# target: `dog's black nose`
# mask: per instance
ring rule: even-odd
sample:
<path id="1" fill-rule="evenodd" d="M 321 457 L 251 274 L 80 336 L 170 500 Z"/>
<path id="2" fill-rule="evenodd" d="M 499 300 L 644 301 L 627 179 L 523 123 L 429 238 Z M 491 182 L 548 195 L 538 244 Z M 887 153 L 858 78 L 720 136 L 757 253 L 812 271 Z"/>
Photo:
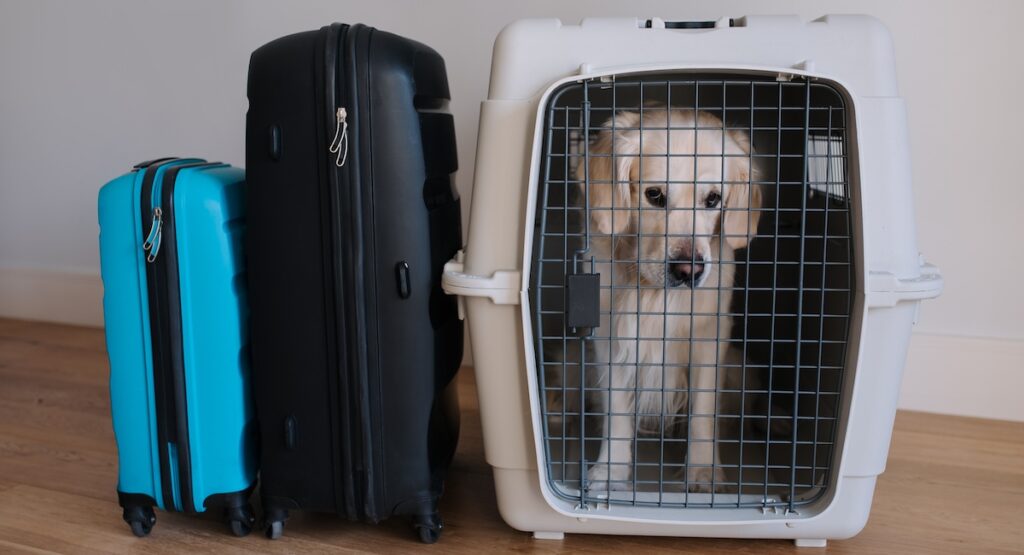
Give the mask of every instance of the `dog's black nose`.
<path id="1" fill-rule="evenodd" d="M 669 263 L 669 279 L 672 286 L 677 286 L 683 284 L 691 287 L 694 283 L 698 283 L 705 269 L 704 259 L 701 255 L 696 255 L 690 260 L 685 257 L 678 257 L 681 258 Z"/>

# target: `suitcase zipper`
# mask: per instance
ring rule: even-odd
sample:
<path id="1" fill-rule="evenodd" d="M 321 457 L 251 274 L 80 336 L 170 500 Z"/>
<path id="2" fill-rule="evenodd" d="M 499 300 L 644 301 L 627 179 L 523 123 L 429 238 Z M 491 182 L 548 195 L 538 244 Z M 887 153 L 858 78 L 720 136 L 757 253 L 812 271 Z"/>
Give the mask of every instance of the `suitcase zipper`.
<path id="1" fill-rule="evenodd" d="M 329 146 L 329 153 L 336 154 L 335 165 L 340 168 L 344 166 L 347 160 L 348 150 L 348 135 L 347 112 L 346 108 L 342 107 L 338 107 L 336 111 L 336 125 L 334 137 Z"/>
<path id="2" fill-rule="evenodd" d="M 162 226 L 163 216 L 157 194 L 157 173 L 166 165 L 177 160 L 173 159 L 164 162 L 151 165 L 146 168 L 139 198 L 142 225 L 150 229 L 144 242 L 146 285 L 148 304 L 150 337 L 157 437 L 156 436 L 162 507 L 168 511 L 179 510 L 174 484 L 175 480 L 172 468 L 171 446 L 176 435 L 172 414 L 173 401 L 167 383 L 169 371 L 167 360 L 168 354 L 168 330 L 166 298 L 162 264 L 153 264 L 157 260 L 152 248 L 162 242 Z"/>
<path id="3" fill-rule="evenodd" d="M 345 246 L 347 264 L 340 267 L 344 273 L 339 277 L 347 286 L 341 290 L 351 294 L 350 300 L 338 307 L 344 310 L 343 317 L 349 324 L 344 337 L 348 380 L 348 444 L 354 484 L 351 499 L 361 519 L 375 521 L 380 518 L 377 508 L 378 497 L 386 494 L 378 481 L 373 443 L 379 431 L 374 415 L 369 373 L 371 363 L 368 351 L 366 306 L 372 293 L 372 286 L 366 283 L 365 273 L 367 266 L 365 221 L 373 218 L 371 213 L 364 211 L 364 196 L 370 193 L 363 188 L 361 161 L 358 150 L 354 159 L 348 162 L 347 169 L 337 171 L 339 182 L 347 185 L 336 193 L 347 196 L 347 201 L 335 204 L 348 210 L 340 216 L 348 228 L 336 236 L 337 243 Z M 368 63 L 372 30 L 362 25 L 352 25 L 342 36 L 340 41 L 343 57 L 337 67 L 348 79 L 334 83 L 339 97 L 344 99 L 351 113 L 344 113 L 345 149 L 353 139 L 358 149 L 361 117 L 369 117 L 369 103 L 360 98 L 367 84 L 360 82 L 360 63 Z"/>
<path id="4" fill-rule="evenodd" d="M 148 167 L 140 197 L 144 226 L 148 215 L 150 230 L 143 244 L 143 251 L 148 253 L 146 268 L 153 364 L 153 379 L 156 404 L 160 471 L 164 509 L 195 513 L 197 509 L 192 493 L 191 453 L 188 431 L 187 404 L 185 391 L 180 292 L 174 222 L 174 189 L 178 174 L 182 169 L 212 167 L 220 164 L 193 159 L 189 160 L 173 160 L 181 163 L 165 169 L 158 190 L 155 175 L 163 164 Z M 165 232 L 168 238 L 165 256 L 158 258 Z"/>
<path id="5" fill-rule="evenodd" d="M 371 443 L 374 439 L 368 380 L 364 298 L 368 294 L 364 280 L 364 220 L 363 208 L 358 149 L 349 158 L 351 143 L 359 146 L 360 118 L 366 115 L 361 109 L 360 65 L 367 54 L 370 30 L 360 25 L 351 26 L 335 24 L 326 28 L 324 44 L 324 96 L 322 100 L 323 139 L 333 134 L 324 162 L 327 178 L 322 198 L 328 203 L 322 222 L 325 238 L 325 257 L 332 262 L 324 278 L 330 283 L 334 318 L 329 331 L 335 339 L 328 351 L 332 361 L 330 385 L 338 394 L 332 397 L 331 411 L 338 426 L 331 428 L 336 472 L 335 502 L 339 512 L 352 518 L 378 520 L 375 458 Z"/>
<path id="6" fill-rule="evenodd" d="M 354 387 L 351 369 L 354 345 L 349 342 L 350 327 L 358 324 L 350 316 L 344 291 L 351 291 L 346 276 L 352 261 L 351 242 L 345 240 L 352 234 L 341 226 L 351 222 L 350 214 L 336 212 L 350 205 L 352 192 L 350 176 L 352 164 L 346 169 L 341 169 L 346 164 L 349 139 L 348 112 L 344 106 L 350 99 L 343 78 L 355 78 L 345 67 L 348 55 L 347 38 L 352 29 L 348 26 L 335 24 L 327 28 L 325 44 L 325 99 L 325 137 L 334 126 L 334 138 L 328 146 L 328 153 L 336 156 L 328 156 L 326 172 L 328 179 L 326 192 L 332 216 L 325 220 L 325 235 L 333 239 L 329 242 L 330 256 L 333 261 L 333 276 L 329 279 L 333 289 L 335 353 L 331 379 L 338 394 L 333 409 L 337 426 L 333 429 L 336 463 L 335 501 L 339 513 L 358 518 L 361 514 L 361 483 L 358 452 L 358 442 L 355 438 L 358 411 L 353 404 L 359 401 L 353 394 Z"/>
<path id="7" fill-rule="evenodd" d="M 167 233 L 167 245 L 161 258 L 163 269 L 163 291 L 167 324 L 168 369 L 169 373 L 167 385 L 171 387 L 170 396 L 173 403 L 173 414 L 164 415 L 174 420 L 173 429 L 176 433 L 172 437 L 176 463 L 176 481 L 179 497 L 179 508 L 185 512 L 197 512 L 197 505 L 193 496 L 191 445 L 189 430 L 188 407 L 185 379 L 183 333 L 178 259 L 176 238 L 174 193 L 178 175 L 183 170 L 193 168 L 197 170 L 213 167 L 219 164 L 199 161 L 193 163 L 177 165 L 165 171 L 160 195 L 162 204 L 154 210 L 161 211 L 160 230 L 157 236 L 158 242 L 153 251 L 159 250 L 160 237 Z"/>
<path id="8" fill-rule="evenodd" d="M 360 107 L 357 56 L 366 54 L 358 50 L 358 39 L 365 30 L 362 26 L 333 25 L 329 29 L 326 58 L 325 132 L 335 131 L 328 152 L 336 155 L 328 168 L 330 206 L 333 213 L 327 228 L 332 238 L 333 276 L 335 320 L 334 331 L 337 343 L 335 374 L 339 401 L 335 409 L 340 423 L 338 438 L 340 460 L 338 482 L 344 486 L 336 493 L 338 504 L 350 518 L 377 520 L 373 456 L 368 444 L 372 439 L 367 428 L 370 417 L 367 395 L 366 370 L 367 358 L 363 328 L 366 318 L 359 300 L 365 295 L 361 273 L 364 269 L 360 171 L 358 158 L 348 159 L 352 139 L 358 144 Z"/>
<path id="9" fill-rule="evenodd" d="M 157 257 L 161 243 L 162 235 L 162 209 L 156 206 L 152 211 L 150 230 L 143 245 L 143 251 L 147 253 L 146 262 L 153 263 Z"/>

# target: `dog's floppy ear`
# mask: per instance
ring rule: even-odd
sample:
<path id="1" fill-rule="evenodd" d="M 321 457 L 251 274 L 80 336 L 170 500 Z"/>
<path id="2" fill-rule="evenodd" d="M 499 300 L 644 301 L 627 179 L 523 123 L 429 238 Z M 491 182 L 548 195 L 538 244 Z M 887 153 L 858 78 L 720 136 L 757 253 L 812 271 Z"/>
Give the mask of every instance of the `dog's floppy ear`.
<path id="1" fill-rule="evenodd" d="M 604 125 L 598 136 L 589 146 L 589 179 L 586 173 L 585 162 L 581 159 L 576 170 L 582 195 L 588 195 L 591 218 L 596 224 L 600 233 L 606 234 L 623 233 L 628 229 L 631 217 L 629 210 L 633 208 L 633 196 L 631 183 L 639 180 L 634 171 L 636 158 L 639 154 L 639 115 L 635 112 L 621 112 Z"/>
<path id="2" fill-rule="evenodd" d="M 727 161 L 727 169 L 724 181 L 725 195 L 723 222 L 723 232 L 729 245 L 734 249 L 740 249 L 746 247 L 750 240 L 756 233 L 760 216 L 760 210 L 762 203 L 762 193 L 759 185 L 760 173 L 747 135 L 739 131 L 730 131 L 726 149 Z"/>

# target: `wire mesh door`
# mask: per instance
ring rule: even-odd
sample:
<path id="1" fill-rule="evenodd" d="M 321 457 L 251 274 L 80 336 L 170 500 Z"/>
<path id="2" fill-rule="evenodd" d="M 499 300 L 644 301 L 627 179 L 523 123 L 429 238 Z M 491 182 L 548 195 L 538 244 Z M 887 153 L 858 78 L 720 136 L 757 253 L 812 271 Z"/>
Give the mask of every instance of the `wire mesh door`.
<path id="1" fill-rule="evenodd" d="M 680 73 L 626 75 L 568 83 L 555 91 L 544 109 L 544 153 L 534 239 L 531 294 L 548 482 L 556 495 L 583 506 L 598 504 L 665 507 L 796 509 L 819 498 L 829 488 L 853 296 L 854 263 L 847 166 L 847 112 L 840 92 L 825 83 Z"/>

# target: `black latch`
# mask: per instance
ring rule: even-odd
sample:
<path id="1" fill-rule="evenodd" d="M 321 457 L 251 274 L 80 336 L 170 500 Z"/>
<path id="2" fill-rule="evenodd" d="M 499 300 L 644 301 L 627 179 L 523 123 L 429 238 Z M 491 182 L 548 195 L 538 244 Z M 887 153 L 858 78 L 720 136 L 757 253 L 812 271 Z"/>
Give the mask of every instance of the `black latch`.
<path id="1" fill-rule="evenodd" d="M 269 127 L 268 134 L 268 155 L 271 160 L 279 160 L 282 153 L 282 140 L 280 127 L 275 124 Z"/>
<path id="2" fill-rule="evenodd" d="M 716 27 L 716 21 L 664 21 L 664 29 L 712 29 Z M 653 20 L 649 19 L 645 21 L 644 28 L 653 28 Z M 730 21 L 730 26 L 733 26 L 731 19 Z"/>
<path id="3" fill-rule="evenodd" d="M 294 415 L 290 415 L 285 418 L 284 425 L 284 444 L 286 449 L 290 450 L 294 449 L 296 443 L 297 425 Z"/>
<path id="4" fill-rule="evenodd" d="M 396 264 L 396 277 L 398 294 L 401 299 L 406 299 L 410 297 L 411 293 L 410 268 L 409 264 L 405 261 L 401 261 Z"/>
<path id="5" fill-rule="evenodd" d="M 600 324 L 600 274 L 574 274 L 567 276 L 567 296 L 566 325 L 571 328 L 597 328 Z"/>

